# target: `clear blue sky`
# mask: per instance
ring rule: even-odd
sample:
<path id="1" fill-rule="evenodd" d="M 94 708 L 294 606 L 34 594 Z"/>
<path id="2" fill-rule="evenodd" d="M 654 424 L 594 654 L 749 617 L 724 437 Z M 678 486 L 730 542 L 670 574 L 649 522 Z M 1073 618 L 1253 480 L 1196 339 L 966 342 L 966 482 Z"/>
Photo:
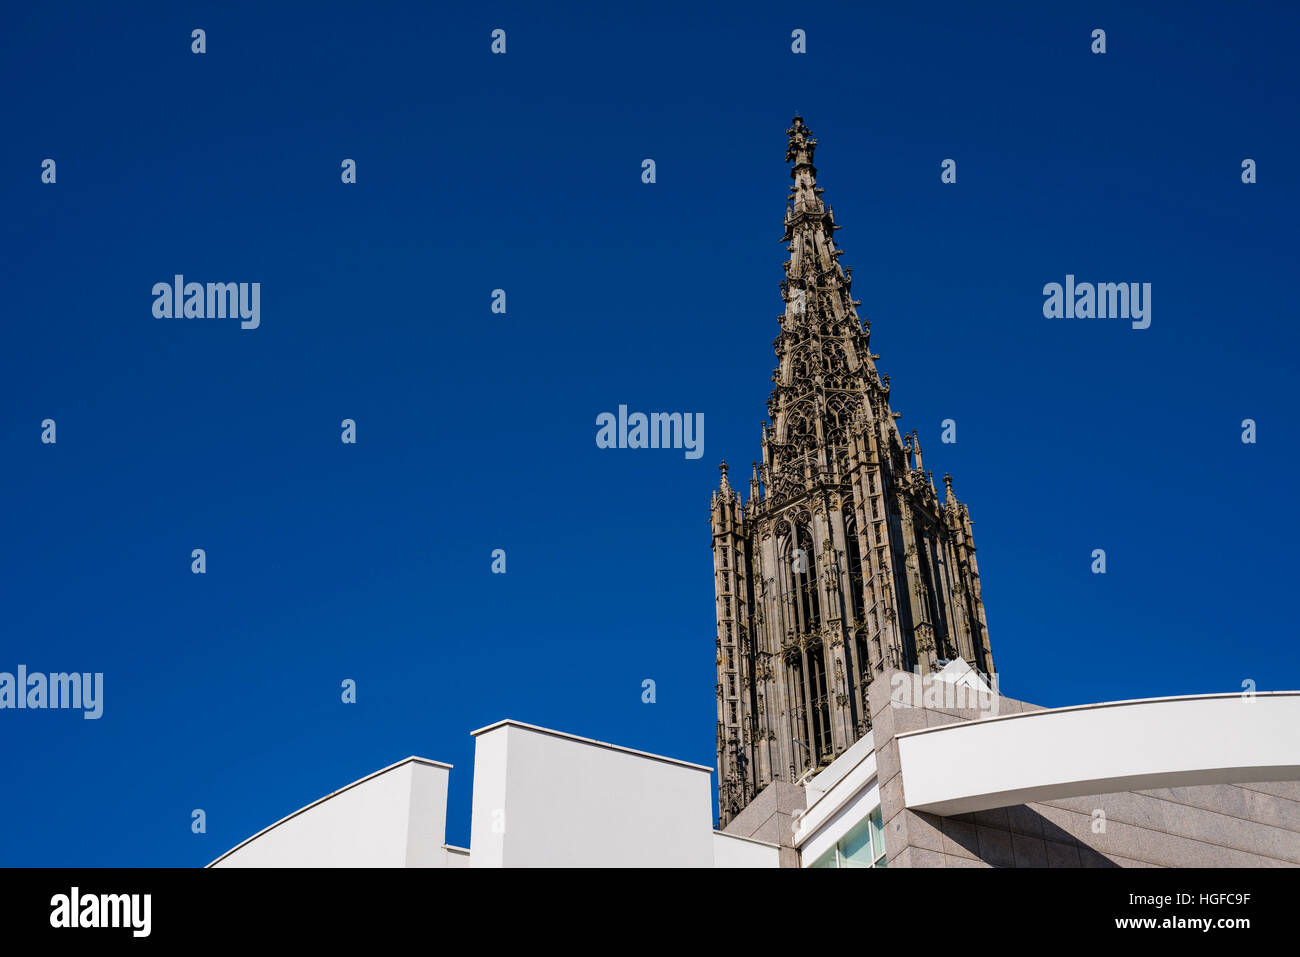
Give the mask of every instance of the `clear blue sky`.
<path id="1" fill-rule="evenodd" d="M 300 805 L 411 753 L 454 763 L 448 840 L 468 841 L 473 729 L 505 716 L 714 765 L 714 619 L 707 503 L 723 457 L 747 480 L 775 362 L 787 126 L 797 108 L 820 141 L 816 162 L 903 427 L 920 431 L 930 469 L 951 472 L 974 517 L 994 656 L 1006 694 L 1048 705 L 1184 693 L 1300 687 L 1294 612 L 1296 519 L 1297 14 L 1294 5 L 957 4 L 866 10 L 860 5 L 709 5 L 367 4 L 163 3 L 131 6 L 11 4 L 0 32 L 3 348 L 0 352 L 0 671 L 103 671 L 106 712 L 97 722 L 68 711 L 0 711 L 0 864 L 197 866 Z M 705 455 L 596 448 L 594 417 L 623 403 L 635 410 L 704 412 Z M 195 281 L 260 281 L 262 324 L 153 318 L 151 287 L 178 272 Z M 1070 273 L 1088 281 L 1152 282 L 1152 324 L 1043 318 L 1042 287 Z M 191 549 L 207 549 L 208 574 L 191 575 Z M 507 549 L 507 575 L 490 574 L 491 549 Z M 958 443 L 939 444 L 942 419 L 958 421 Z M 1242 418 L 1258 421 L 1258 445 L 1240 442 Z M 942 159 L 958 161 L 958 184 L 940 184 Z M 340 443 L 341 419 L 357 420 L 358 444 Z M 488 53 L 495 27 L 507 30 L 507 55 Z M 57 420 L 57 445 L 40 444 L 42 419 Z M 357 160 L 358 184 L 339 182 L 344 157 Z M 807 30 L 808 54 L 790 53 L 792 29 Z M 489 312 L 493 288 L 508 292 L 506 316 Z M 192 28 L 207 30 L 207 54 L 190 53 Z M 342 679 L 358 681 L 358 704 L 340 702 Z M 1108 574 L 1090 573 L 1092 549 L 1106 549 Z M 1107 54 L 1088 52 L 1095 27 L 1107 30 Z M 1258 161 L 1258 184 L 1240 182 L 1245 157 Z M 192 809 L 206 810 L 208 834 L 191 834 Z M 57 183 L 39 182 L 44 158 L 57 160 Z M 657 681 L 657 704 L 641 703 L 642 679 Z M 657 161 L 657 183 L 641 183 L 642 159 Z"/>

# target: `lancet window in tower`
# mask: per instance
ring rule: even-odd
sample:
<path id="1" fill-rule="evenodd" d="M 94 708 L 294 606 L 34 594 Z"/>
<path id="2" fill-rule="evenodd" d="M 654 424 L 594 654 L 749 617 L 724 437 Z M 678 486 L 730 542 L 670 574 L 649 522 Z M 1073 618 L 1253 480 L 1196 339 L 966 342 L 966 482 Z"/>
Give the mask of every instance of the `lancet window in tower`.
<path id="1" fill-rule="evenodd" d="M 778 531 L 776 579 L 778 579 L 776 592 L 779 603 L 779 624 L 782 634 L 791 634 L 797 630 L 797 621 L 795 612 L 796 594 L 794 571 L 794 538 L 788 527 L 783 524 Z"/>
<path id="2" fill-rule="evenodd" d="M 859 621 L 865 618 L 864 584 L 861 552 L 856 517 L 850 512 L 845 516 L 846 555 L 850 592 L 851 617 Z"/>
<path id="3" fill-rule="evenodd" d="M 789 717 L 793 740 L 807 744 L 802 740 L 809 735 L 806 722 L 808 713 L 802 664 L 802 654 L 797 651 L 787 656 L 785 672 L 787 680 L 787 696 L 791 704 Z M 800 756 L 809 761 L 813 760 L 811 749 L 812 745 L 806 744 L 807 750 Z"/>
<path id="4" fill-rule="evenodd" d="M 870 651 L 869 636 L 867 628 L 863 627 L 856 630 L 854 636 L 853 649 L 857 672 L 856 676 L 857 680 L 862 686 L 865 694 L 865 687 L 872 675 L 872 660 Z"/>
<path id="5" fill-rule="evenodd" d="M 807 632 L 820 625 L 820 609 L 815 558 L 811 530 L 807 521 L 796 523 L 795 530 L 795 548 L 793 565 L 797 599 L 797 608 L 800 631 Z"/>
<path id="6" fill-rule="evenodd" d="M 815 647 L 808 650 L 809 674 L 809 690 L 812 698 L 810 713 L 814 755 L 814 760 L 818 762 L 832 755 L 832 742 L 825 667 L 821 647 Z"/>

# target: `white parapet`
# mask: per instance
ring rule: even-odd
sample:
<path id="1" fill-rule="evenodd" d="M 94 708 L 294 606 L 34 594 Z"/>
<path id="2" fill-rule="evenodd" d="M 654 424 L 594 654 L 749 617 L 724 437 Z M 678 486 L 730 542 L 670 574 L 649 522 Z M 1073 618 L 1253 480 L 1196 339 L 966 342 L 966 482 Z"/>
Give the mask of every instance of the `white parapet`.
<path id="1" fill-rule="evenodd" d="M 231 849 L 209 865 L 213 867 L 435 867 L 463 865 L 462 858 L 448 862 L 449 854 L 465 852 L 444 847 L 448 783 L 451 765 L 412 756 L 350 784 L 290 814 Z"/>
<path id="2" fill-rule="evenodd" d="M 1036 711 L 947 725 L 901 734 L 897 736 L 906 808 L 947 815 L 1059 798 L 1178 786 L 1300 780 L 1300 692 L 1206 695 L 1136 700 Z"/>
<path id="3" fill-rule="evenodd" d="M 476 739 L 471 829 L 471 867 L 586 866 L 714 866 L 715 842 L 711 810 L 710 768 L 512 721 L 503 721 L 474 732 Z"/>
<path id="4" fill-rule="evenodd" d="M 779 867 L 780 848 L 764 841 L 713 831 L 711 768 L 513 721 L 502 721 L 476 732 L 470 849 L 445 844 L 449 765 L 413 757 L 362 778 L 298 810 L 237 845 L 210 865 L 214 867 L 660 867 Z"/>

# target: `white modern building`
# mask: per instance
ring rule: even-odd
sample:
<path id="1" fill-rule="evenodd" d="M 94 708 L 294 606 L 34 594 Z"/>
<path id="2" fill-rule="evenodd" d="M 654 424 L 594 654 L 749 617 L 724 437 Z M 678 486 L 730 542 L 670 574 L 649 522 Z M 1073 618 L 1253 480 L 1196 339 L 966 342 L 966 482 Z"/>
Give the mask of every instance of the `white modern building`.
<path id="1" fill-rule="evenodd" d="M 411 756 L 297 810 L 224 854 L 209 866 L 428 867 L 663 867 L 1300 866 L 1300 692 L 1187 696 L 1046 709 L 996 695 L 961 661 L 934 676 L 889 672 L 872 684 L 872 730 L 812 777 L 769 785 L 719 832 L 711 768 L 507 720 L 476 731 L 469 849 L 444 842 L 450 765 Z"/>
<path id="2" fill-rule="evenodd" d="M 319 867 L 527 867 L 531 866 L 776 867 L 778 846 L 759 840 L 715 831 L 710 768 L 505 719 L 476 732 L 470 849 L 455 847 L 444 842 L 450 765 L 413 756 L 376 772 L 298 810 L 233 848 L 210 865 L 216 867 L 314 866 Z"/>

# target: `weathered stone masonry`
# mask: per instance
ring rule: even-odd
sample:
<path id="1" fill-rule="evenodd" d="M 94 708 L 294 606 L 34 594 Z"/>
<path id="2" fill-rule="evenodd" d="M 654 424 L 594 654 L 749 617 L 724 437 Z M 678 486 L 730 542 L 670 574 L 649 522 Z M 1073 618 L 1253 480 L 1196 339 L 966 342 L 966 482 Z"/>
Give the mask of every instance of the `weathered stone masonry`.
<path id="1" fill-rule="evenodd" d="M 746 502 L 731 485 L 725 462 L 711 505 L 716 600 L 717 736 L 721 825 L 725 825 L 772 781 L 795 782 L 806 772 L 826 765 L 872 727 L 868 688 L 886 668 L 932 670 L 959 656 L 985 675 L 993 670 L 969 509 L 958 502 L 946 474 L 943 499 L 923 462 L 919 437 L 901 434 L 889 405 L 890 377 L 879 375 L 869 345 L 869 325 L 857 316 L 850 269 L 840 266 L 833 210 L 824 203 L 813 160 L 817 142 L 797 115 L 787 133 L 792 184 L 784 222 L 788 258 L 780 287 L 785 306 L 774 345 L 778 361 L 761 436 L 761 463 L 753 463 Z"/>

